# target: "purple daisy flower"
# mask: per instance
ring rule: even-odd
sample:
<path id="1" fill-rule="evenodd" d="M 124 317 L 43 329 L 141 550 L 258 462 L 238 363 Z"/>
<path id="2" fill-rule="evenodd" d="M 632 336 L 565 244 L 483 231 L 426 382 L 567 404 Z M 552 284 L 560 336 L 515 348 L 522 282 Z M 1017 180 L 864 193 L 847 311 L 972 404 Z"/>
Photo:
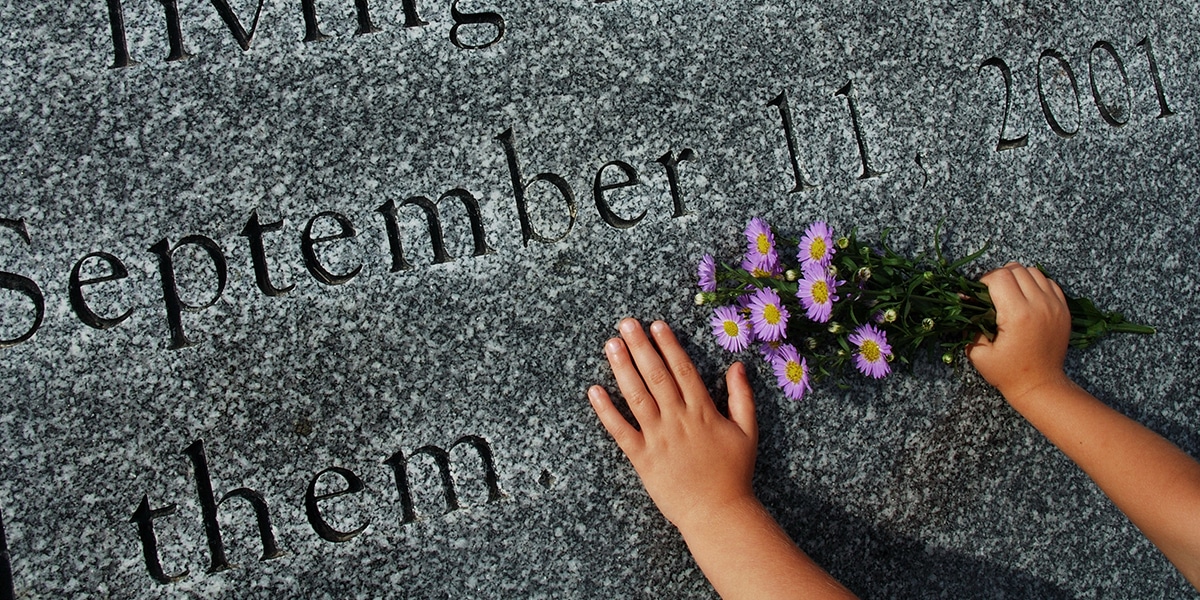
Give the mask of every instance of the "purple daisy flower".
<path id="1" fill-rule="evenodd" d="M 783 273 L 782 265 L 777 260 L 773 267 L 767 264 L 763 261 L 757 261 L 751 258 L 745 258 L 741 264 L 741 268 L 754 277 L 761 278 L 766 278 L 775 277 Z"/>
<path id="2" fill-rule="evenodd" d="M 764 288 L 757 291 L 752 297 L 749 304 L 751 322 L 756 338 L 761 341 L 768 342 L 782 340 L 786 335 L 786 331 L 789 314 L 786 308 L 782 304 L 780 297 L 774 289 Z"/>
<path id="3" fill-rule="evenodd" d="M 854 356 L 856 368 L 865 375 L 876 379 L 885 377 L 891 371 L 888 358 L 892 351 L 885 332 L 871 324 L 860 325 L 849 337 L 848 341 L 859 347 Z"/>
<path id="4" fill-rule="evenodd" d="M 800 400 L 807 391 L 812 391 L 806 359 L 800 356 L 795 348 L 790 345 L 784 345 L 780 347 L 778 355 L 772 361 L 772 366 L 777 379 L 777 383 L 783 390 L 786 396 L 793 400 Z"/>
<path id="5" fill-rule="evenodd" d="M 769 342 L 764 342 L 760 347 L 760 353 L 762 356 L 764 361 L 768 363 L 772 363 L 778 355 L 779 357 L 780 350 L 784 345 L 782 341 L 771 341 Z"/>
<path id="6" fill-rule="evenodd" d="M 799 244 L 798 258 L 805 267 L 810 263 L 828 267 L 836 250 L 833 237 L 834 232 L 825 222 L 818 221 L 811 224 L 806 230 Z"/>
<path id="7" fill-rule="evenodd" d="M 838 283 L 833 277 L 829 275 L 825 268 L 815 263 L 808 263 L 804 268 L 804 276 L 798 283 L 797 295 L 805 309 L 807 316 L 813 321 L 823 323 L 829 321 L 831 317 L 833 304 L 838 298 L 835 293 Z"/>
<path id="8" fill-rule="evenodd" d="M 775 239 L 770 227 L 763 219 L 755 217 L 748 224 L 744 232 L 747 239 L 747 248 L 746 259 L 753 265 L 758 267 L 767 272 L 775 272 L 780 268 L 778 254 L 775 243 Z"/>
<path id="9" fill-rule="evenodd" d="M 705 292 L 714 292 L 717 290 L 716 269 L 715 259 L 710 254 L 705 254 L 701 259 L 698 266 L 698 284 L 701 290 Z"/>
<path id="10" fill-rule="evenodd" d="M 738 352 L 747 348 L 752 340 L 751 324 L 738 311 L 735 307 L 729 306 L 716 308 L 710 322 L 713 332 L 722 347 L 731 352 Z"/>

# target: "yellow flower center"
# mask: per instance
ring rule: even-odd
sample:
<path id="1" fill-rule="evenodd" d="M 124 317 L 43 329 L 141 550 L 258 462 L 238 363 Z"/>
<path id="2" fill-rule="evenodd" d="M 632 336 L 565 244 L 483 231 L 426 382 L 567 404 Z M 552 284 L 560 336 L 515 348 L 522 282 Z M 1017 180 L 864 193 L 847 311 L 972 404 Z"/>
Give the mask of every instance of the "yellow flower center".
<path id="1" fill-rule="evenodd" d="M 818 304 L 824 304 L 828 303 L 830 294 L 826 281 L 817 281 L 811 288 L 811 294 L 814 301 Z"/>
<path id="2" fill-rule="evenodd" d="M 823 238 L 818 237 L 811 243 L 809 252 L 810 256 L 813 260 L 821 260 L 825 255 L 827 251 L 827 247 Z"/>
<path id="3" fill-rule="evenodd" d="M 736 322 L 730 320 L 726 320 L 723 324 L 723 328 L 726 335 L 730 337 L 737 337 L 739 333 L 739 328 Z"/>
<path id="4" fill-rule="evenodd" d="M 860 347 L 861 353 L 866 360 L 871 363 L 875 363 L 879 361 L 881 357 L 881 351 L 877 342 L 868 339 L 863 342 Z"/>
<path id="5" fill-rule="evenodd" d="M 758 278 L 767 278 L 772 276 L 770 272 L 767 271 L 760 268 L 755 267 L 751 273 L 752 276 Z"/>
<path id="6" fill-rule="evenodd" d="M 781 319 L 781 315 L 778 307 L 772 303 L 765 306 L 763 313 L 763 318 L 769 325 L 778 325 Z"/>
<path id="7" fill-rule="evenodd" d="M 787 361 L 785 376 L 791 383 L 799 384 L 804 379 L 805 371 L 803 365 L 794 361 Z"/>
<path id="8" fill-rule="evenodd" d="M 759 233 L 756 239 L 757 250 L 762 255 L 767 255 L 771 247 L 769 239 L 765 233 Z"/>

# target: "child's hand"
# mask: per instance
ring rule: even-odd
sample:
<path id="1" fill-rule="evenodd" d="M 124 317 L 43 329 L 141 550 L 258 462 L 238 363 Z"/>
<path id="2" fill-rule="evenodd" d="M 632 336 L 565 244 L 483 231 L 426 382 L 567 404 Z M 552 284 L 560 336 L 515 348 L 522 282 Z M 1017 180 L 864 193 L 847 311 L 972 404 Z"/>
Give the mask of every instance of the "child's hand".
<path id="1" fill-rule="evenodd" d="M 602 423 L 632 463 L 661 513 L 681 530 L 715 516 L 717 511 L 745 501 L 757 504 L 751 485 L 756 453 L 757 429 L 752 392 L 742 363 L 734 363 L 727 372 L 730 420 L 719 414 L 694 366 L 665 322 L 657 321 L 650 326 L 654 344 L 648 339 L 639 322 L 630 318 L 619 323 L 620 337 L 607 341 L 605 352 L 622 393 L 642 430 L 635 429 L 615 408 L 607 392 L 601 386 L 592 386 L 587 394 Z"/>
<path id="2" fill-rule="evenodd" d="M 1038 269 L 1011 263 L 988 274 L 980 280 L 987 286 L 997 312 L 997 336 L 990 343 L 981 334 L 967 350 L 967 355 L 978 371 L 1011 402 L 1018 400 L 1027 392 L 1047 384 L 1066 383 L 1063 367 L 1071 330 L 1071 316 L 1062 291 L 1056 283 L 1046 278 Z"/>

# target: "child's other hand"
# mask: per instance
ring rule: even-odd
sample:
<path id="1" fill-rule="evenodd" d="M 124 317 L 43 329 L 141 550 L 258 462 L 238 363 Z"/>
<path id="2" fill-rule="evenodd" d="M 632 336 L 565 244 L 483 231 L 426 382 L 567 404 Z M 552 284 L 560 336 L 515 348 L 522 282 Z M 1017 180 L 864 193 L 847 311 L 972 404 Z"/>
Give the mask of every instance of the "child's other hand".
<path id="1" fill-rule="evenodd" d="M 1020 399 L 1026 392 L 1045 385 L 1067 382 L 1063 369 L 1071 328 L 1071 316 L 1063 293 L 1057 284 L 1043 275 L 1038 269 L 1010 263 L 1004 267 L 988 273 L 980 281 L 987 286 L 996 310 L 997 334 L 994 340 L 989 342 L 981 334 L 967 350 L 967 356 L 985 379 L 999 390 L 1009 402 Z"/>
<path id="2" fill-rule="evenodd" d="M 648 492 L 664 516 L 682 530 L 716 516 L 716 512 L 742 502 L 757 503 L 751 485 L 757 446 L 757 429 L 752 392 L 742 363 L 734 363 L 725 374 L 729 392 L 729 420 L 719 413 L 695 367 L 665 322 L 657 321 L 650 326 L 653 345 L 638 321 L 627 317 L 619 325 L 621 338 L 609 339 L 604 348 L 622 394 L 641 427 L 639 432 L 617 411 L 604 387 L 592 386 L 587 394 L 598 417 L 634 466 Z"/>

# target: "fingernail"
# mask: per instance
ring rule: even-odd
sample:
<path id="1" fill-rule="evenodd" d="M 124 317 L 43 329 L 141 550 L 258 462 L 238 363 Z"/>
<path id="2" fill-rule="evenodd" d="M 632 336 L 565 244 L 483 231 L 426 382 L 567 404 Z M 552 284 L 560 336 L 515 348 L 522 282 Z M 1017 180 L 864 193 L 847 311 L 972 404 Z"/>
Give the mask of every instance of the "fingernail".
<path id="1" fill-rule="evenodd" d="M 623 332 L 629 333 L 635 331 L 639 324 L 635 319 L 630 318 L 626 318 L 619 323 L 619 329 Z"/>
<path id="2" fill-rule="evenodd" d="M 615 354 L 619 352 L 620 348 L 620 342 L 616 339 L 611 339 L 606 342 L 605 347 L 605 351 L 609 354 Z"/>
<path id="3" fill-rule="evenodd" d="M 660 320 L 652 323 L 651 328 L 652 332 L 657 333 L 661 333 L 665 332 L 667 328 L 667 324 Z"/>
<path id="4" fill-rule="evenodd" d="M 593 404 L 599 403 L 600 397 L 599 390 L 598 386 L 593 386 L 587 390 L 587 394 L 589 401 Z"/>

